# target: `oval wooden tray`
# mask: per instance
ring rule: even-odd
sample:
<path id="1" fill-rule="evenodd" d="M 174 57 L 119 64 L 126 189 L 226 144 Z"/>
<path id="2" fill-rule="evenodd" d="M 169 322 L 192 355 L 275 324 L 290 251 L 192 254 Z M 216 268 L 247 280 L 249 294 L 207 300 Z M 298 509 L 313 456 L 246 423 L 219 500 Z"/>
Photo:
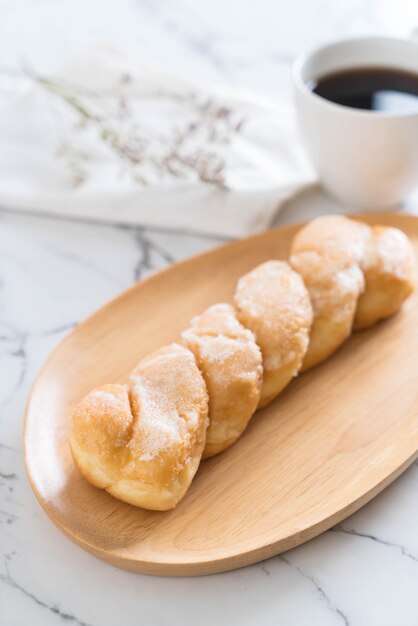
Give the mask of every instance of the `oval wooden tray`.
<path id="1" fill-rule="evenodd" d="M 244 436 L 226 452 L 202 463 L 185 499 L 171 512 L 148 512 L 123 503 L 87 483 L 74 466 L 67 441 L 68 416 L 74 404 L 93 387 L 110 382 L 125 381 L 129 371 L 147 352 L 175 339 L 191 317 L 213 303 L 231 300 L 236 279 L 255 265 L 269 258 L 286 258 L 290 240 L 298 226 L 288 226 L 222 247 L 164 270 L 140 282 L 108 304 L 73 331 L 54 351 L 39 375 L 28 402 L 24 437 L 27 472 L 37 498 L 54 523 L 77 544 L 113 565 L 140 572 L 164 575 L 197 575 L 225 571 L 265 559 L 311 539 L 357 510 L 397 477 L 418 455 L 418 311 L 416 294 L 408 300 L 400 314 L 369 331 L 357 333 L 327 362 L 296 379 L 274 403 L 254 416 Z M 366 222 L 394 225 L 403 229 L 411 238 L 418 254 L 418 217 L 384 214 L 365 217 Z"/>

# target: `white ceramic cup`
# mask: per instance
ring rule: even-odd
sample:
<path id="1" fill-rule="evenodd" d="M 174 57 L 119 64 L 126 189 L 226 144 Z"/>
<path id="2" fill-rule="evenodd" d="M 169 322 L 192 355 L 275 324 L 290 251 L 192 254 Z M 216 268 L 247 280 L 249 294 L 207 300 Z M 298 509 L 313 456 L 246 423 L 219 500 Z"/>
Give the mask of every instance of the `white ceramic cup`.
<path id="1" fill-rule="evenodd" d="M 418 111 L 398 113 L 360 110 L 333 103 L 315 94 L 308 85 L 322 76 L 341 70 L 363 67 L 385 67 L 402 69 L 418 73 L 418 44 L 416 40 L 399 39 L 384 37 L 365 37 L 341 41 L 318 48 L 297 60 L 294 66 L 293 75 L 296 108 L 300 129 L 309 154 L 324 186 L 335 196 L 347 204 L 366 210 L 381 210 L 400 203 L 418 184 Z"/>

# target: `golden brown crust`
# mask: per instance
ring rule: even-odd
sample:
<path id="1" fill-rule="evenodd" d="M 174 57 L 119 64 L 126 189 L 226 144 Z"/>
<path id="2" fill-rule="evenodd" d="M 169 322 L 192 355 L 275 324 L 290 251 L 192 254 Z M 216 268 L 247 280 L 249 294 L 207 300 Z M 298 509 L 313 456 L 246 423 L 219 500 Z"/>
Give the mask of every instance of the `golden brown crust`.
<path id="1" fill-rule="evenodd" d="M 310 328 L 312 321 L 312 310 L 307 291 L 300 276 L 284 261 L 269 261 L 260 265 L 239 280 L 235 294 L 235 301 L 238 318 L 242 324 L 253 332 L 263 355 L 263 382 L 259 407 L 264 406 L 280 393 L 283 389 L 298 372 L 307 349 Z"/>
<path id="2" fill-rule="evenodd" d="M 191 352 L 182 346 L 172 344 L 153 353 L 144 359 L 131 374 L 129 385 L 107 385 L 93 391 L 84 398 L 74 410 L 71 421 L 70 442 L 73 455 L 80 470 L 89 481 L 120 499 L 137 506 L 157 510 L 173 508 L 185 494 L 199 464 L 204 447 L 208 416 L 208 399 L 205 384 Z"/>
<path id="3" fill-rule="evenodd" d="M 209 395 L 209 424 L 203 457 L 207 458 L 224 450 L 234 443 L 245 429 L 259 402 L 262 378 L 262 359 L 260 350 L 255 341 L 253 333 L 242 326 L 236 317 L 234 308 L 228 304 L 218 304 L 210 307 L 199 316 L 192 319 L 190 328 L 183 332 L 182 336 L 188 348 L 194 353 L 198 366 L 204 377 Z"/>

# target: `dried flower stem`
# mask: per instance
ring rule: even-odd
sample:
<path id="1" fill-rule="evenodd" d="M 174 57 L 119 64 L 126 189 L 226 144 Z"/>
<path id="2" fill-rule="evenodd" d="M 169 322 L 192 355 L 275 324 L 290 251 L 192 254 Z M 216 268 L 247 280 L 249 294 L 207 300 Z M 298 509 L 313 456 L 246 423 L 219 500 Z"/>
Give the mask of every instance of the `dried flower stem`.
<path id="1" fill-rule="evenodd" d="M 78 114 L 84 126 L 94 127 L 102 141 L 127 168 L 134 180 L 145 186 L 151 183 L 144 170 L 153 172 L 155 177 L 166 177 L 185 178 L 196 177 L 202 182 L 225 189 L 225 158 L 220 155 L 220 148 L 229 142 L 234 133 L 239 133 L 244 122 L 232 110 L 209 99 L 200 100 L 196 94 L 178 94 L 159 91 L 150 94 L 151 97 L 169 99 L 191 109 L 193 120 L 180 129 L 173 130 L 169 136 L 164 138 L 153 136 L 141 129 L 130 109 L 130 103 L 124 88 L 131 80 L 129 75 L 122 76 L 118 110 L 117 114 L 96 112 L 88 100 L 101 94 L 79 95 L 75 90 L 48 78 L 39 76 L 32 71 L 26 70 L 26 75 L 45 90 L 59 98 Z M 71 166 L 79 184 L 85 177 L 81 163 L 73 160 Z M 154 145 L 158 145 L 161 154 L 155 155 Z"/>
<path id="2" fill-rule="evenodd" d="M 108 126 L 104 118 L 94 113 L 84 106 L 80 100 L 74 95 L 70 93 L 58 83 L 45 78 L 38 77 L 36 82 L 50 92 L 60 97 L 76 111 L 77 111 L 84 120 L 92 123 L 98 128 L 101 139 L 108 144 L 111 149 L 115 151 L 118 156 L 131 165 L 131 159 L 124 148 L 120 143 L 117 133 Z M 136 172 L 136 176 L 144 186 L 148 184 L 146 179 Z"/>

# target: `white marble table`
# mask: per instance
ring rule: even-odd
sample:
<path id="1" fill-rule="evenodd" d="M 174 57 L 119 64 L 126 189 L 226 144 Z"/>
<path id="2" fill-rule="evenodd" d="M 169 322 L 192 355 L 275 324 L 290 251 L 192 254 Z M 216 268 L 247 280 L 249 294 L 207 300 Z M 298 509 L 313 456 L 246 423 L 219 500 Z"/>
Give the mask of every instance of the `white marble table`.
<path id="1" fill-rule="evenodd" d="M 218 244 L 219 239 L 176 233 L 12 214 L 5 206 L 0 214 L 0 624 L 7 626 L 58 626 L 64 624 L 92 626 L 190 624 L 312 626 L 418 626 L 418 462 L 408 469 L 392 486 L 340 526 L 286 554 L 242 570 L 204 578 L 164 579 L 126 573 L 99 561 L 72 544 L 51 523 L 37 503 L 28 484 L 23 463 L 21 437 L 23 409 L 32 380 L 51 350 L 73 326 L 133 281 L 168 264 Z M 238 85 L 275 95 L 287 85 L 290 62 L 299 50 L 314 42 L 349 33 L 382 32 L 404 34 L 418 23 L 417 1 L 374 0 L 335 3 L 330 0 L 246 3 L 237 0 L 204 2 L 151 0 L 108 2 L 101 0 L 0 1 L 0 65 L 15 65 L 24 57 L 46 71 L 85 44 L 102 39 L 126 45 L 150 59 L 194 75 Z M 311 214 L 335 209 L 334 203 L 317 192 L 297 199 L 284 208 L 279 223 L 296 219 L 310 207 Z"/>

